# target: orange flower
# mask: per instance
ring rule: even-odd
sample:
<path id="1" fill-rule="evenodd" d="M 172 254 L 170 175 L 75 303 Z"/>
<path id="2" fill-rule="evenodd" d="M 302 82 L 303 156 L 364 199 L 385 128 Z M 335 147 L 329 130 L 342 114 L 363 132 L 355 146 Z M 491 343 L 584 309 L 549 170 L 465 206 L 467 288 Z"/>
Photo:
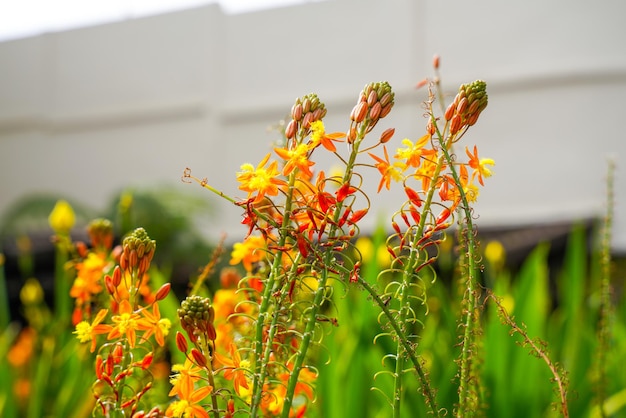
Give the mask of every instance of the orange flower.
<path id="1" fill-rule="evenodd" d="M 283 171 L 283 175 L 288 176 L 296 167 L 309 178 L 313 176 L 310 167 L 316 164 L 308 159 L 309 147 L 305 144 L 298 144 L 295 148 L 290 150 L 285 148 L 273 148 L 277 155 L 286 161 Z"/>
<path id="2" fill-rule="evenodd" d="M 192 391 L 179 394 L 180 399 L 169 406 L 166 412 L 167 416 L 190 418 L 194 418 L 198 417 L 203 418 L 209 418 L 209 414 L 199 403 L 210 394 L 214 389 L 210 386 L 201 386 L 201 387 Z"/>
<path id="3" fill-rule="evenodd" d="M 31 359 L 36 343 L 36 331 L 31 327 L 25 327 L 19 334 L 16 341 L 6 355 L 9 364 L 16 368 L 24 366 Z"/>
<path id="4" fill-rule="evenodd" d="M 435 158 L 428 158 L 424 159 L 422 163 L 416 172 L 417 177 L 421 178 L 422 182 L 422 191 L 427 192 L 430 187 L 430 185 L 437 167 L 437 160 L 438 158 L 435 152 Z"/>
<path id="5" fill-rule="evenodd" d="M 99 294 L 103 289 L 101 284 L 101 280 L 107 267 L 107 262 L 105 259 L 105 254 L 98 254 L 90 252 L 87 257 L 83 262 L 76 265 L 77 271 L 77 276 L 70 290 L 70 296 L 76 299 L 77 304 L 81 306 L 85 303 L 90 301 L 93 296 Z"/>
<path id="6" fill-rule="evenodd" d="M 242 360 L 235 344 L 231 343 L 229 347 L 230 358 L 222 355 L 216 352 L 215 355 L 215 359 L 224 366 L 224 377 L 228 380 L 233 380 L 233 384 L 236 392 L 240 394 L 241 388 L 249 389 L 248 381 L 245 372 L 245 368 L 249 366 L 248 360 Z"/>
<path id="7" fill-rule="evenodd" d="M 194 364 L 188 357 L 183 365 L 177 363 L 172 367 L 172 371 L 177 373 L 170 381 L 172 388 L 168 395 L 171 396 L 176 395 L 185 400 L 185 395 L 193 392 L 195 382 L 201 379 L 200 373 L 202 369 Z"/>
<path id="8" fill-rule="evenodd" d="M 278 179 L 279 172 L 277 168 L 277 162 L 273 161 L 266 169 L 265 166 L 271 156 L 268 153 L 255 169 L 251 164 L 245 164 L 241 166 L 241 172 L 237 173 L 237 180 L 240 184 L 239 189 L 248 192 L 249 199 L 255 192 L 257 194 L 254 201 L 257 202 L 261 201 L 265 195 L 269 195 L 274 196 L 278 194 L 278 186 L 286 186 L 287 184 L 284 180 Z"/>
<path id="9" fill-rule="evenodd" d="M 138 329 L 145 331 L 142 337 L 143 341 L 147 340 L 154 333 L 155 339 L 160 346 L 164 346 L 165 342 L 164 337 L 168 334 L 171 327 L 171 321 L 167 318 L 161 318 L 159 308 L 157 303 L 153 303 L 153 307 L 152 312 L 148 311 L 147 308 L 142 310 L 142 315 L 145 317 L 138 321 Z"/>
<path id="10" fill-rule="evenodd" d="M 404 139 L 402 142 L 407 148 L 398 148 L 395 158 L 405 160 L 407 166 L 418 168 L 420 165 L 422 156 L 434 155 L 435 150 L 431 149 L 424 149 L 424 146 L 427 144 L 431 137 L 428 133 L 422 137 L 414 144 L 408 139 Z"/>
<path id="11" fill-rule="evenodd" d="M 120 304 L 119 309 L 119 314 L 112 317 L 112 322 L 115 324 L 107 336 L 108 341 L 109 340 L 115 339 L 125 335 L 129 342 L 131 348 L 135 346 L 136 338 L 136 330 L 139 329 L 139 324 L 140 316 L 134 312 L 129 301 L 124 299 Z"/>
<path id="12" fill-rule="evenodd" d="M 81 343 L 91 342 L 90 352 L 94 352 L 96 345 L 96 336 L 99 334 L 103 334 L 111 331 L 112 326 L 104 324 L 100 324 L 108 312 L 108 309 L 101 309 L 96 316 L 92 323 L 90 324 L 86 321 L 82 321 L 77 324 L 74 332 Z"/>
<path id="13" fill-rule="evenodd" d="M 335 152 L 336 148 L 332 141 L 338 141 L 346 136 L 346 134 L 338 132 L 334 133 L 326 134 L 324 124 L 320 119 L 311 123 L 310 127 L 312 132 L 311 135 L 311 148 L 315 148 L 321 144 L 324 148 L 331 152 Z"/>
<path id="14" fill-rule="evenodd" d="M 397 161 L 392 164 L 390 163 L 388 153 L 386 147 L 383 147 L 385 158 L 385 160 L 371 153 L 368 154 L 378 162 L 375 165 L 377 169 L 378 169 L 382 176 L 380 183 L 379 182 L 378 193 L 382 189 L 383 185 L 389 190 L 391 180 L 397 181 L 401 180 L 403 176 L 402 174 L 406 167 L 404 163 Z"/>
<path id="15" fill-rule="evenodd" d="M 249 236 L 241 243 L 235 243 L 232 250 L 230 264 L 235 265 L 242 263 L 247 272 L 251 272 L 254 264 L 264 259 L 265 255 L 264 250 L 266 246 L 265 239 L 261 236 Z"/>
<path id="16" fill-rule="evenodd" d="M 495 165 L 494 160 L 489 158 L 479 159 L 476 144 L 473 148 L 473 152 L 470 152 L 466 146 L 466 153 L 469 158 L 469 166 L 475 170 L 472 175 L 472 179 L 477 176 L 480 184 L 484 187 L 483 177 L 489 177 L 493 174 L 490 169 L 486 166 L 491 166 Z"/>

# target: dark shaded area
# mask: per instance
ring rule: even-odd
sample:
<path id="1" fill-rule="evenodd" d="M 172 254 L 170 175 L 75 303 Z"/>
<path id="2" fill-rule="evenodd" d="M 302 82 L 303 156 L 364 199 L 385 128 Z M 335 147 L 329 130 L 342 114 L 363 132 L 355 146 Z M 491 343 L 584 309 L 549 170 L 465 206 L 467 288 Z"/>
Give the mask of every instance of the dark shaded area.
<path id="1" fill-rule="evenodd" d="M 483 247 L 492 240 L 498 240 L 506 249 L 506 267 L 512 271 L 517 271 L 530 252 L 541 242 L 547 242 L 550 246 L 549 262 L 551 275 L 556 274 L 562 265 L 569 235 L 575 223 L 571 222 L 561 222 L 557 223 L 528 225 L 515 227 L 480 228 L 478 237 Z M 182 252 L 173 250 L 172 246 L 179 238 L 174 238 L 166 233 L 153 238 L 158 240 L 154 263 L 167 271 L 175 293 L 180 297 L 185 296 L 190 278 L 196 277 L 204 265 L 210 261 L 213 249 L 210 245 L 195 240 L 195 251 L 187 250 Z M 44 290 L 47 304 L 52 307 L 53 293 L 53 279 L 55 251 L 51 238 L 53 231 L 46 229 L 28 235 L 29 252 L 32 259 L 32 276 L 38 278 Z M 1 243 L 5 256 L 5 272 L 10 300 L 12 319 L 20 319 L 19 305 L 19 292 L 26 278 L 20 268 L 20 237 L 12 236 L 5 236 Z M 582 225 L 586 233 L 589 249 L 592 249 L 595 231 L 596 221 L 590 219 L 576 223 Z M 74 241 L 89 241 L 84 228 L 76 228 L 72 236 Z M 209 283 L 218 283 L 213 278 Z M 121 242 L 118 236 L 116 243 Z M 189 236 L 181 240 L 189 240 Z M 189 248 L 189 241 L 185 247 Z"/>

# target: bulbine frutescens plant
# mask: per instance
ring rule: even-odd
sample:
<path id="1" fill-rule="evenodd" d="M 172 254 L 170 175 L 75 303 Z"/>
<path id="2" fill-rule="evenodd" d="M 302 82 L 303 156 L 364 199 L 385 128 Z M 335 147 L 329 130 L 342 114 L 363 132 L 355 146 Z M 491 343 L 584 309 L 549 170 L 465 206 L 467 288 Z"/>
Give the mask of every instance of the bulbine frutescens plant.
<path id="1" fill-rule="evenodd" d="M 387 147 L 396 130 L 388 128 L 371 141 L 372 130 L 394 107 L 394 94 L 388 82 L 370 83 L 362 90 L 350 115 L 350 124 L 346 132 L 327 133 L 323 120 L 327 109 L 314 93 L 297 99 L 291 110 L 291 119 L 286 123 L 282 142 L 257 165 L 243 164 L 237 176 L 239 188 L 248 195 L 242 200 L 231 198 L 203 179 L 193 176 L 190 169 L 185 170 L 182 180 L 196 182 L 241 208 L 248 232 L 244 241 L 234 245 L 231 264 L 242 264 L 248 273 L 239 283 L 239 292 L 245 295 L 232 316 L 249 320 L 248 332 L 239 333 L 227 348 L 215 344 L 219 331 L 188 333 L 194 344 L 209 344 L 209 348 L 189 358 L 200 367 L 214 362 L 215 372 L 234 382 L 234 391 L 219 391 L 227 407 L 207 404 L 207 411 L 222 409 L 230 414 L 300 416 L 305 413 L 317 372 L 314 359 L 321 346 L 324 325 L 341 323 L 341 319 L 329 316 L 327 306 L 332 304 L 334 284 L 364 289 L 380 308 L 382 332 L 377 338 L 391 337 L 397 348 L 383 360 L 394 364 L 388 372 L 394 381 L 393 393 L 387 393 L 394 416 L 399 416 L 408 372 L 414 371 L 431 412 L 441 416 L 419 355 L 419 309 L 425 309 L 425 285 L 421 276 L 437 258 L 437 249 L 443 233 L 457 221 L 462 225 L 467 249 L 464 264 L 466 284 L 461 355 L 459 359 L 459 410 L 474 408 L 472 351 L 476 316 L 476 256 L 470 205 L 478 196 L 478 188 L 491 173 L 492 160 L 479 158 L 476 146 L 466 147 L 457 156 L 456 147 L 487 105 L 486 85 L 482 80 L 462 85 L 452 103 L 445 108 L 438 81 L 427 82 L 429 99 L 424 103 L 426 132 L 416 140 L 404 139 L 392 158 Z M 379 284 L 368 283 L 360 277 L 361 259 L 345 255 L 360 233 L 359 224 L 370 209 L 370 198 L 363 190 L 364 170 L 377 169 L 381 176 L 378 190 L 401 187 L 407 199 L 391 219 L 392 233 L 385 242 L 391 261 L 391 268 L 379 274 Z M 314 172 L 318 153 L 331 153 L 341 167 L 341 174 L 328 175 L 322 171 Z M 186 341 L 180 339 L 179 349 L 187 350 Z M 206 313 L 205 318 L 215 318 L 215 313 Z"/>

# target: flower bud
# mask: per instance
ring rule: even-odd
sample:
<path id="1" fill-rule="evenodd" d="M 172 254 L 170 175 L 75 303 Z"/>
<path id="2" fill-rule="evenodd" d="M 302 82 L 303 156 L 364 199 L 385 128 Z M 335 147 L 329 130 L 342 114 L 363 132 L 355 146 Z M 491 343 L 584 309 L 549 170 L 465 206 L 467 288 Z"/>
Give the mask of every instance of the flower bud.
<path id="1" fill-rule="evenodd" d="M 347 142 L 350 144 L 354 143 L 357 137 L 357 133 L 356 128 L 355 126 L 351 126 L 349 131 L 347 135 Z"/>
<path id="2" fill-rule="evenodd" d="M 104 279 L 105 287 L 107 291 L 110 295 L 114 295 L 116 291 L 116 287 L 113 282 L 112 278 L 108 275 L 106 275 Z"/>
<path id="3" fill-rule="evenodd" d="M 462 125 L 462 123 L 460 115 L 456 114 L 452 117 L 450 128 L 450 133 L 452 134 L 456 134 L 460 129 Z"/>
<path id="4" fill-rule="evenodd" d="M 379 119 L 382 109 L 380 102 L 376 102 L 370 109 L 369 116 L 372 121 L 375 121 Z"/>
<path id="5" fill-rule="evenodd" d="M 291 120 L 288 124 L 286 129 L 285 132 L 285 138 L 290 139 L 294 138 L 297 130 L 297 126 L 298 124 L 295 120 Z"/>
<path id="6" fill-rule="evenodd" d="M 169 283 L 165 283 L 165 284 L 161 286 L 158 290 L 155 295 L 155 300 L 158 301 L 165 299 L 169 293 L 171 288 L 171 284 Z"/>
<path id="7" fill-rule="evenodd" d="M 177 312 L 182 326 L 188 334 L 190 339 L 195 340 L 197 333 L 201 333 L 208 335 L 209 339 L 215 339 L 215 330 L 213 323 L 215 315 L 214 310 L 210 302 L 210 299 L 196 295 L 188 296 L 181 304 L 181 308 Z"/>
<path id="8" fill-rule="evenodd" d="M 291 116 L 294 121 L 298 121 L 302 118 L 303 112 L 303 107 L 301 103 L 298 102 L 293 105 L 291 113 Z"/>
<path id="9" fill-rule="evenodd" d="M 68 234 L 74 225 L 75 223 L 75 214 L 70 204 L 64 200 L 59 200 L 55 205 L 48 219 L 50 227 L 58 234 Z"/>
<path id="10" fill-rule="evenodd" d="M 136 270 L 139 277 L 141 277 L 148 270 L 150 262 L 154 254 L 154 250 L 156 246 L 156 242 L 150 239 L 146 232 L 143 228 L 137 228 L 127 236 L 124 239 L 122 245 L 123 250 L 120 260 L 120 267 L 126 270 L 129 269 Z"/>
<path id="11" fill-rule="evenodd" d="M 381 119 L 387 116 L 390 112 L 392 108 L 393 104 L 394 103 L 390 103 L 383 107 L 380 113 L 379 118 L 381 118 Z"/>
<path id="12" fill-rule="evenodd" d="M 116 287 L 120 285 L 121 281 L 121 271 L 120 266 L 116 266 L 113 271 L 112 281 L 114 285 Z"/>
<path id="13" fill-rule="evenodd" d="M 366 102 L 360 101 L 353 109 L 353 115 L 351 115 L 351 120 L 356 121 L 354 122 L 360 123 L 364 120 L 367 113 L 368 108 Z"/>
<path id="14" fill-rule="evenodd" d="M 392 102 L 393 96 L 391 92 L 386 92 L 379 102 L 380 102 L 381 106 L 383 106 L 383 107 Z"/>
<path id="15" fill-rule="evenodd" d="M 455 113 L 456 107 L 453 101 L 447 108 L 444 115 L 446 121 L 449 121 Z"/>
<path id="16" fill-rule="evenodd" d="M 309 112 L 305 114 L 305 115 L 302 122 L 302 126 L 306 129 L 307 129 L 310 127 L 310 123 L 314 121 L 313 118 L 313 114 L 310 112 Z"/>
<path id="17" fill-rule="evenodd" d="M 99 218 L 93 220 L 88 224 L 87 229 L 88 234 L 90 238 L 91 244 L 94 247 L 102 247 L 108 249 L 112 247 L 114 235 L 113 234 L 113 225 L 111 221 L 107 219 Z"/>
<path id="18" fill-rule="evenodd" d="M 464 97 L 459 102 L 456 107 L 456 112 L 460 114 L 463 114 L 467 108 L 468 104 L 468 99 Z"/>
<path id="19" fill-rule="evenodd" d="M 88 255 L 88 250 L 87 245 L 82 241 L 78 241 L 80 242 L 76 242 L 75 246 L 78 254 L 81 258 L 86 258 Z M 1 262 L 0 265 L 2 264 Z"/>
<path id="20" fill-rule="evenodd" d="M 367 103 L 368 107 L 372 107 L 377 102 L 378 98 L 378 96 L 375 90 L 371 90 L 369 94 L 367 99 Z"/>
<path id="21" fill-rule="evenodd" d="M 388 128 L 382 133 L 380 139 L 380 143 L 385 143 L 389 141 L 393 136 L 395 132 L 395 128 Z"/>
<path id="22" fill-rule="evenodd" d="M 176 343 L 177 347 L 182 353 L 186 353 L 188 349 L 188 346 L 187 341 L 183 334 L 179 331 L 177 331 L 176 336 Z"/>
<path id="23" fill-rule="evenodd" d="M 204 354 L 201 353 L 198 349 L 194 348 L 191 349 L 191 354 L 196 364 L 204 369 L 207 365 L 207 360 Z"/>

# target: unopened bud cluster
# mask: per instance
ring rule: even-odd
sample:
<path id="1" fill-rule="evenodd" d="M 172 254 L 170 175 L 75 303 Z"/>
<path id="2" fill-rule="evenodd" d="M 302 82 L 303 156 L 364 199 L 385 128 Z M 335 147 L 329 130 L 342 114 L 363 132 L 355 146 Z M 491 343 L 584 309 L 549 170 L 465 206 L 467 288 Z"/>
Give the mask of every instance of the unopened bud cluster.
<path id="1" fill-rule="evenodd" d="M 480 79 L 471 83 L 461 85 L 457 94 L 453 102 L 447 108 L 444 116 L 447 121 L 450 121 L 450 133 L 454 134 L 461 130 L 464 126 L 471 126 L 476 123 L 481 112 L 487 107 L 488 101 L 488 97 L 486 89 L 486 83 Z"/>
<path id="2" fill-rule="evenodd" d="M 183 300 L 180 307 L 177 311 L 182 326 L 185 330 L 192 341 L 196 341 L 199 336 L 203 334 L 210 340 L 216 340 L 216 331 L 214 325 L 215 313 L 209 298 L 196 295 L 192 295 Z"/>
<path id="3" fill-rule="evenodd" d="M 98 218 L 100 219 L 95 219 L 90 222 L 87 227 L 87 231 L 90 239 L 91 245 L 96 248 L 102 248 L 109 249 L 112 247 L 114 235 L 113 232 L 113 225 L 111 221 L 103 218 Z"/>
<path id="4" fill-rule="evenodd" d="M 286 138 L 290 139 L 294 138 L 300 126 L 305 130 L 309 129 L 311 123 L 315 121 L 320 120 L 326 115 L 327 111 L 323 102 L 321 102 L 316 94 L 309 94 L 297 99 L 291 110 L 291 120 L 287 126 L 285 133 Z"/>
<path id="5" fill-rule="evenodd" d="M 122 253 L 120 257 L 120 267 L 124 270 L 128 270 L 136 272 L 138 278 L 141 278 L 148 270 L 156 248 L 156 242 L 150 239 L 146 232 L 143 228 L 137 228 L 124 239 L 122 245 Z"/>
<path id="6" fill-rule="evenodd" d="M 389 114 L 394 104 L 394 94 L 389 83 L 385 82 L 368 83 L 360 93 L 359 100 L 352 110 L 350 117 L 353 122 L 357 124 L 366 122 L 368 132 L 375 126 L 379 119 L 383 118 Z M 353 142 L 356 138 L 356 130 L 353 123 L 348 137 L 348 142 Z"/>

